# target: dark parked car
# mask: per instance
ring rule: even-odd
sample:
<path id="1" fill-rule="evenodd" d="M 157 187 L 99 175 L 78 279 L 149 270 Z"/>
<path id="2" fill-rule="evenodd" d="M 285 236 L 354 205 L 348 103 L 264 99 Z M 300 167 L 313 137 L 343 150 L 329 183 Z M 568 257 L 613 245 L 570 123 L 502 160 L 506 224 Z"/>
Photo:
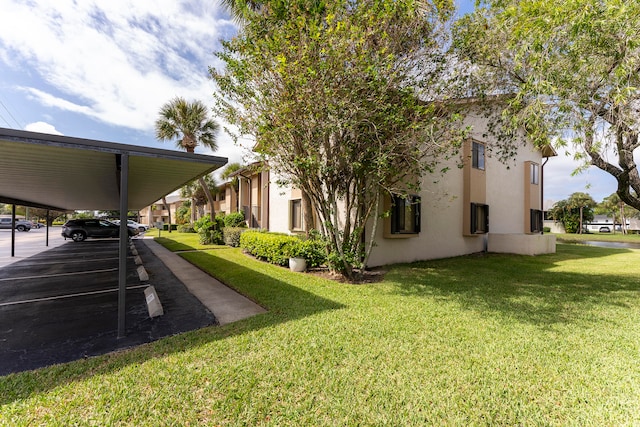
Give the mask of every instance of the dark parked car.
<path id="1" fill-rule="evenodd" d="M 15 225 L 15 229 L 19 231 L 30 231 L 32 227 L 31 221 L 20 220 L 16 219 Z M 11 218 L 4 217 L 0 219 L 0 229 L 11 229 L 12 222 Z"/>
<path id="2" fill-rule="evenodd" d="M 69 238 L 77 242 L 83 241 L 87 238 L 115 238 L 119 237 L 120 230 L 120 226 L 106 220 L 98 219 L 74 219 L 66 222 L 62 228 L 62 237 Z M 127 227 L 129 238 L 136 235 L 140 232 L 132 227 Z"/>

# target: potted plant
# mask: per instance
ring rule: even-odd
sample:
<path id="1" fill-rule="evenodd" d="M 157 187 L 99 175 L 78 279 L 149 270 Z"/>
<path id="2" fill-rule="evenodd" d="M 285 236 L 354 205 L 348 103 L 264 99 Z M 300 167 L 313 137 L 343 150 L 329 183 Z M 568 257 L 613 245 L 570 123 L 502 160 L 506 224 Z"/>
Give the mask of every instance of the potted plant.
<path id="1" fill-rule="evenodd" d="M 289 267 L 291 271 L 298 272 L 302 272 L 306 271 L 307 263 L 306 259 L 304 257 L 304 248 L 302 244 L 296 242 L 288 245 L 287 250 L 287 254 L 289 257 Z"/>

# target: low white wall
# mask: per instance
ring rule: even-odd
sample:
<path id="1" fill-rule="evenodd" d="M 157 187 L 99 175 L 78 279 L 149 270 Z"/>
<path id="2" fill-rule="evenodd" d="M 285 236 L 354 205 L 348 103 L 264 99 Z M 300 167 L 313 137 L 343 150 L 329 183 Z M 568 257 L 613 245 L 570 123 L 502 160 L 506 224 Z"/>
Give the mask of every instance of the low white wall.
<path id="1" fill-rule="evenodd" d="M 551 232 L 554 233 L 561 233 L 559 234 L 565 233 L 564 225 L 560 222 L 556 222 L 552 220 L 545 220 L 543 226 L 545 227 L 549 227 Z"/>
<path id="2" fill-rule="evenodd" d="M 549 234 L 535 234 L 531 235 L 519 234 L 495 234 L 489 233 L 488 242 L 488 252 L 499 253 L 507 253 L 527 255 L 536 255 L 556 252 L 556 236 Z"/>

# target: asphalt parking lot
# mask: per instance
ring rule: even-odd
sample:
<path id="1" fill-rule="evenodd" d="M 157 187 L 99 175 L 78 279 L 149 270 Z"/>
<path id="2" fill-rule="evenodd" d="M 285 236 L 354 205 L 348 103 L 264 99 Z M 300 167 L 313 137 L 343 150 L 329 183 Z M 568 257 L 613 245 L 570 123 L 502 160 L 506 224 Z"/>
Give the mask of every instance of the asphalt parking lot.
<path id="1" fill-rule="evenodd" d="M 66 242 L 61 235 L 61 226 L 49 227 L 49 235 L 48 248 L 46 245 L 46 237 L 47 228 L 33 229 L 27 232 L 15 232 L 15 250 L 14 257 L 11 257 L 11 230 L 7 229 L 0 229 L 0 267 L 22 260 L 47 249 L 54 248 Z"/>
<path id="2" fill-rule="evenodd" d="M 21 371 L 106 353 L 152 341 L 167 336 L 217 323 L 214 315 L 200 303 L 139 238 L 132 241 L 150 278 L 141 283 L 132 254 L 127 259 L 126 338 L 117 339 L 118 275 L 118 239 L 89 240 L 78 243 L 61 239 L 59 228 L 52 228 L 50 235 L 50 247 L 44 247 L 44 228 L 26 233 L 16 233 L 16 258 L 10 259 L 10 230 L 0 230 L 0 327 L 0 375 Z M 149 285 L 153 285 L 164 308 L 164 316 L 149 318 L 143 289 Z M 28 239 L 33 239 L 32 255 L 27 255 Z"/>

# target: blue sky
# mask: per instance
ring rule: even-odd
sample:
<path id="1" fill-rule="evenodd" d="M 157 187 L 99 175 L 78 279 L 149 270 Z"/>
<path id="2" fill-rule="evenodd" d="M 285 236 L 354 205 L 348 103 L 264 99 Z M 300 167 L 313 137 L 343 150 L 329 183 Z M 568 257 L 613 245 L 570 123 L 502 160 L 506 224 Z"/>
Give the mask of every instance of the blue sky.
<path id="1" fill-rule="evenodd" d="M 216 0 L 99 1 L 95 0 L 3 0 L 0 4 L 0 127 L 5 127 L 162 148 L 173 148 L 172 143 L 160 143 L 154 138 L 153 125 L 161 106 L 175 96 L 201 100 L 212 107 L 214 86 L 208 77 L 208 67 L 218 65 L 213 53 L 220 48 L 219 39 L 232 36 L 236 30 L 235 24 Z M 545 169 L 545 199 L 559 200 L 576 191 L 587 191 L 598 201 L 615 191 L 615 181 L 606 174 L 594 168 L 572 178 L 570 173 L 578 166 L 569 155 L 550 159 Z M 243 161 L 243 151 L 222 131 L 219 136 L 219 148 L 215 155 L 226 157 L 231 161 Z M 462 14 L 473 9 L 474 0 L 457 0 Z M 208 150 L 200 148 L 196 151 L 208 155 Z"/>

